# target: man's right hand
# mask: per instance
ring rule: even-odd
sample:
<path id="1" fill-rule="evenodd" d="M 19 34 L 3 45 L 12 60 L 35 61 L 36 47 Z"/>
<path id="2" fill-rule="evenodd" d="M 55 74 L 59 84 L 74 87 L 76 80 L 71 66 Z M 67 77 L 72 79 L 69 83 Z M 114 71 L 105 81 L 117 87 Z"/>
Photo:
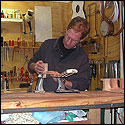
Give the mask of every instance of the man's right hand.
<path id="1" fill-rule="evenodd" d="M 42 74 L 45 70 L 44 64 L 43 61 L 39 60 L 41 61 L 37 61 L 36 63 L 31 64 L 31 67 L 33 67 L 33 70 L 38 74 Z"/>

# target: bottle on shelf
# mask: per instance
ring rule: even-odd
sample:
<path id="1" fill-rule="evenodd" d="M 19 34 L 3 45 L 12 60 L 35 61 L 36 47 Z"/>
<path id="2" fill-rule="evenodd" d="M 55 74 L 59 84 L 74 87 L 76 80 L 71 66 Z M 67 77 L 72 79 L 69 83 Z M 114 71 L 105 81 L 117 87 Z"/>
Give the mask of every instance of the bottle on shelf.
<path id="1" fill-rule="evenodd" d="M 14 46 L 14 40 L 12 40 L 12 46 Z"/>
<path id="2" fill-rule="evenodd" d="M 11 46 L 11 40 L 9 40 L 9 46 Z"/>
<path id="3" fill-rule="evenodd" d="M 4 18 L 8 18 L 8 13 L 6 8 L 4 15 Z"/>
<path id="4" fill-rule="evenodd" d="M 4 11 L 2 10 L 1 14 L 1 18 L 4 18 Z"/>
<path id="5" fill-rule="evenodd" d="M 15 10 L 13 10 L 12 14 L 12 18 L 16 18 L 15 14 Z"/>

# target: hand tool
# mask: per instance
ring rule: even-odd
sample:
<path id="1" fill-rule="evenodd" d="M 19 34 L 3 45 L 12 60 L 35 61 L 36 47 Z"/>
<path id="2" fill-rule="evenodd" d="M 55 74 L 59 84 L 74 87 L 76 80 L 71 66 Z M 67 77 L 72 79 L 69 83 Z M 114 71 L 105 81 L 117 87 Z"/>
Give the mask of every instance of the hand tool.
<path id="1" fill-rule="evenodd" d="M 93 67 L 92 62 L 93 61 L 89 60 L 90 68 L 90 80 L 89 78 L 91 84 L 92 77 L 92 75 Z"/>
<path id="2" fill-rule="evenodd" d="M 5 53 L 5 48 L 2 49 L 4 49 L 3 53 L 4 57 L 4 62 L 5 60 L 5 56 L 6 58 Z"/>
<path id="3" fill-rule="evenodd" d="M 97 33 L 97 29 L 96 22 L 97 18 L 96 20 L 97 8 L 97 3 L 95 2 L 92 3 L 87 6 L 87 8 L 89 12 L 88 17 L 89 15 L 89 23 L 90 21 L 90 15 L 91 17 L 90 10 L 91 6 L 94 5 L 95 9 L 94 7 L 95 11 L 94 9 L 95 17 L 95 33 L 96 31 L 95 37 L 99 36 Z"/>
<path id="4" fill-rule="evenodd" d="M 30 80 L 30 85 L 28 90 L 26 91 L 28 92 L 32 92 L 32 88 L 33 80 L 33 76 Z"/>
<path id="5" fill-rule="evenodd" d="M 12 49 L 12 62 L 14 59 L 14 46 Z"/>
<path id="6" fill-rule="evenodd" d="M 2 74 L 1 77 L 2 89 L 4 89 L 4 76 Z"/>
<path id="7" fill-rule="evenodd" d="M 105 63 L 105 74 L 104 78 L 108 78 L 109 76 L 108 72 L 108 68 L 109 64 L 107 63 Z"/>
<path id="8" fill-rule="evenodd" d="M 7 43 L 7 61 L 9 61 L 9 47 Z"/>
<path id="9" fill-rule="evenodd" d="M 92 58 L 92 68 L 93 66 L 92 70 L 92 74 L 94 77 L 94 81 L 96 78 L 96 64 Z"/>
<path id="10" fill-rule="evenodd" d="M 46 72 L 46 74 L 57 78 L 58 80 L 58 86 L 57 90 L 59 91 L 60 90 L 64 90 L 64 86 L 61 80 L 61 78 L 68 77 L 78 72 L 78 70 L 74 69 L 67 69 L 67 70 L 61 73 L 59 77 L 57 77 L 57 76 L 53 74 L 54 75 L 50 74 L 48 73 L 50 72 Z M 43 81 L 45 77 L 44 78 L 44 74 L 39 74 L 38 77 L 38 82 L 37 80 L 38 83 L 36 87 L 36 90 L 39 91 L 44 92 L 43 85 Z"/>
<path id="11" fill-rule="evenodd" d="M 3 67 L 4 54 L 4 48 L 2 46 L 1 51 L 1 67 Z"/>
<path id="12" fill-rule="evenodd" d="M 14 66 L 13 71 L 14 80 L 13 84 L 15 87 L 15 82 L 16 70 L 16 66 Z"/>
<path id="13" fill-rule="evenodd" d="M 97 61 L 97 70 L 98 68 L 97 73 L 97 88 L 94 90 L 103 90 L 101 89 L 100 80 L 100 73 L 102 61 Z"/>
<path id="14" fill-rule="evenodd" d="M 17 74 L 17 82 L 19 79 L 20 73 L 20 69 L 18 67 Z"/>
<path id="15" fill-rule="evenodd" d="M 11 84 L 13 84 L 13 78 L 12 80 L 13 74 L 13 70 L 10 70 L 11 80 Z"/>
<path id="16" fill-rule="evenodd" d="M 7 46 L 8 46 L 7 42 L 4 42 L 5 52 L 5 54 L 4 52 L 5 56 L 4 60 L 7 60 Z"/>
<path id="17" fill-rule="evenodd" d="M 8 85 L 7 82 L 8 82 L 7 79 L 7 74 L 5 72 L 4 77 L 5 77 L 4 86 L 4 91 L 6 91 L 8 86 L 6 85 Z"/>
<path id="18" fill-rule="evenodd" d="M 20 80 L 22 83 L 24 74 L 23 71 L 24 73 L 24 68 L 22 67 L 21 66 L 20 73 Z"/>

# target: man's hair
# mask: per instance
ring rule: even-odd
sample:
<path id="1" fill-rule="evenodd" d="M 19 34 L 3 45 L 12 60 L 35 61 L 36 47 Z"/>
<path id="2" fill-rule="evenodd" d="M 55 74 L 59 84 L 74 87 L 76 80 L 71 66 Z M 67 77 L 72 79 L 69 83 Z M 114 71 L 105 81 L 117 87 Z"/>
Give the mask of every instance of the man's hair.
<path id="1" fill-rule="evenodd" d="M 77 31 L 82 33 L 82 35 L 80 39 L 81 39 L 85 38 L 90 31 L 89 22 L 88 24 L 87 20 L 82 17 L 78 16 L 74 18 L 70 21 L 70 22 L 67 28 L 67 30 L 72 29 L 76 30 Z"/>

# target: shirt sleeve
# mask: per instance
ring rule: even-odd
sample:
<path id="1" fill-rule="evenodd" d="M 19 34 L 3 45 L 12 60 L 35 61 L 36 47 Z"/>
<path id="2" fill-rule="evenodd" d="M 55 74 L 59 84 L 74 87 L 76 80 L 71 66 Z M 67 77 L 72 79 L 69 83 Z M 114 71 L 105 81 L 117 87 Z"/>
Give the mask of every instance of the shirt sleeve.
<path id="1" fill-rule="evenodd" d="M 46 48 L 46 43 L 44 42 L 40 47 L 33 55 L 33 57 L 29 60 L 28 64 L 28 68 L 29 72 L 34 73 L 30 68 L 29 68 L 32 63 L 36 63 L 37 61 L 42 60 L 44 63 L 45 58 Z"/>

